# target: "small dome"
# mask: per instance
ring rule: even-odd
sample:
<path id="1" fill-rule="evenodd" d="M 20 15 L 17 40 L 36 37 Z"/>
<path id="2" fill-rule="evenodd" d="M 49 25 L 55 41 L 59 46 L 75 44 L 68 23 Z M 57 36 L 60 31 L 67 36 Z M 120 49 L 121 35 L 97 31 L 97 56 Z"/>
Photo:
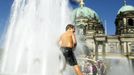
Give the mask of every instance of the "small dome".
<path id="1" fill-rule="evenodd" d="M 118 14 L 121 12 L 130 11 L 134 11 L 134 7 L 130 5 L 125 5 L 123 6 L 119 9 Z"/>
<path id="2" fill-rule="evenodd" d="M 96 18 L 99 22 L 100 20 L 98 14 L 93 10 L 87 7 L 78 7 L 80 8 L 76 8 L 73 12 L 73 16 L 72 14 L 73 20 L 73 21 L 77 18 L 81 16 L 84 17 L 88 18 L 89 19 Z"/>

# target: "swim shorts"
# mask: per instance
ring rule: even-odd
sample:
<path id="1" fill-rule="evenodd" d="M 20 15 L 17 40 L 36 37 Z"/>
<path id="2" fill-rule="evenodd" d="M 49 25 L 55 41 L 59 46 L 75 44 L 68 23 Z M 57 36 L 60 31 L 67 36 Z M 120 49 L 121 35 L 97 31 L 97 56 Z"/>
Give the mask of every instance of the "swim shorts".
<path id="1" fill-rule="evenodd" d="M 63 54 L 65 57 L 67 63 L 71 66 L 77 65 L 77 62 L 73 52 L 73 49 L 71 48 L 66 47 L 62 47 L 61 49 L 63 53 Z"/>

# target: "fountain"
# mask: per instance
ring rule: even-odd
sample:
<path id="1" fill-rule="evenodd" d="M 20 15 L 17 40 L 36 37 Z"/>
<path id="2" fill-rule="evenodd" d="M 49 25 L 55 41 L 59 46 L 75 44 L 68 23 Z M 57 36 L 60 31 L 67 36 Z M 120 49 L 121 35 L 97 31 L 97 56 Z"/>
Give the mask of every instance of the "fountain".
<path id="1" fill-rule="evenodd" d="M 131 60 L 129 60 L 125 57 L 113 57 L 111 58 L 106 60 L 108 64 L 107 67 L 107 75 L 133 75 L 134 73 L 132 64 Z"/>
<path id="2" fill-rule="evenodd" d="M 65 27 L 68 23 L 71 23 L 70 19 L 70 15 L 69 17 L 71 11 L 69 7 L 68 6 L 68 0 L 14 0 L 14 4 L 13 2 L 10 18 L 10 22 L 8 26 L 7 34 L 5 35 L 6 37 L 2 62 L 2 66 L 0 70 L 0 74 L 14 75 L 18 75 L 22 74 L 27 75 L 59 75 L 59 69 L 63 66 L 62 63 L 60 64 L 59 56 L 61 55 L 60 51 L 57 45 L 57 42 L 60 34 L 64 31 Z M 60 68 L 59 67 L 59 65 L 61 65 Z"/>

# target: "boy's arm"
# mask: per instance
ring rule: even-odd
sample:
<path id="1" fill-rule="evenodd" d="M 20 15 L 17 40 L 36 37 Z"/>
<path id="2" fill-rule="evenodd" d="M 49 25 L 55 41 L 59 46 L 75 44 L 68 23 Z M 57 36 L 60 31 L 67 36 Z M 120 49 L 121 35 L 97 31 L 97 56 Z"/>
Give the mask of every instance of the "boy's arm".
<path id="1" fill-rule="evenodd" d="M 76 47 L 77 43 L 75 34 L 73 32 L 72 36 L 72 40 L 73 40 L 74 47 Z"/>

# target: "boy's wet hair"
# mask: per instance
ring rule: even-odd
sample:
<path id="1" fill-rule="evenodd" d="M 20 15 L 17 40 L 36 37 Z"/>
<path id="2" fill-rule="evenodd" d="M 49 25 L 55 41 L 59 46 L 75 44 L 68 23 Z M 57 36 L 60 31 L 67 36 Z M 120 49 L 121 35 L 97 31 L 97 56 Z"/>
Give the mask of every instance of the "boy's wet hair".
<path id="1" fill-rule="evenodd" d="M 66 27 L 66 32 L 69 28 L 73 28 L 71 29 L 75 28 L 75 26 L 71 24 L 68 24 Z"/>

